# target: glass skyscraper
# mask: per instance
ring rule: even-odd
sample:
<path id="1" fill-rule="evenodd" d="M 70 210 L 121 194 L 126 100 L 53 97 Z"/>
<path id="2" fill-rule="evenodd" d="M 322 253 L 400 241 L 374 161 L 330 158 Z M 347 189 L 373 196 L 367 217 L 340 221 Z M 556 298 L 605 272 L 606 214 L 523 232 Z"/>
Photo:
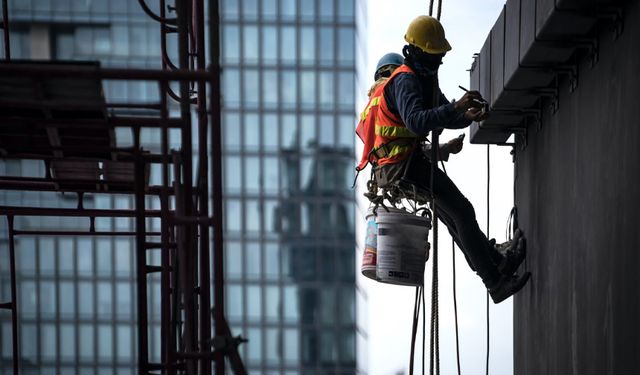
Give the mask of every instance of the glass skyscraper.
<path id="1" fill-rule="evenodd" d="M 356 300 L 366 300 L 356 284 L 353 175 L 356 92 L 364 91 L 356 61 L 362 62 L 366 6 L 364 0 L 221 0 L 221 17 L 225 225 L 227 319 L 234 335 L 241 334 L 250 340 L 239 349 L 249 374 L 365 374 L 362 358 L 366 347 L 366 327 L 356 315 Z M 136 370 L 134 245 L 130 238 L 21 236 L 16 242 L 22 371 L 37 374 L 130 374 Z M 160 68 L 160 34 L 158 24 L 146 17 L 135 0 L 9 0 L 9 12 L 12 23 L 12 58 L 100 60 L 103 67 Z M 0 191 L 0 204 L 75 208 L 76 200 L 57 193 Z M 107 101 L 158 101 L 156 86 L 142 82 L 108 81 L 104 87 Z M 159 333 L 159 281 L 150 278 L 149 309 L 151 359 L 159 358 L 159 348 L 153 348 Z M 11 316 L 0 311 L 0 374 L 11 373 Z M 1 175 L 44 176 L 43 162 L 4 160 L 0 162 Z M 108 208 L 133 208 L 133 197 L 97 194 L 85 197 L 85 207 Z M 20 228 L 49 229 L 78 228 L 80 221 L 49 218 L 19 218 Z M 0 273 L 2 301 L 10 297 L 6 223 L 0 227 Z M 96 220 L 97 230 L 133 230 L 133 219 Z M 158 148 L 159 134 L 143 132 L 143 147 Z M 130 134 L 117 134 L 118 142 L 131 142 Z M 158 1 L 147 2 L 157 10 Z"/>

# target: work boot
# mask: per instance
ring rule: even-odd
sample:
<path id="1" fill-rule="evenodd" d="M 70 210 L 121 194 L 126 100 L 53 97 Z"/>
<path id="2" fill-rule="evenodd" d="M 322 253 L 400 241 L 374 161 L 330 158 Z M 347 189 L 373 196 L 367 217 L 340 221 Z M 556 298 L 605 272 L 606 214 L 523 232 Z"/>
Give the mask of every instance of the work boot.
<path id="1" fill-rule="evenodd" d="M 517 228 L 512 239 L 501 244 L 494 245 L 494 249 L 502 255 L 502 259 L 497 265 L 499 272 L 504 275 L 509 276 L 515 273 L 515 272 L 526 257 L 526 243 L 521 230 Z"/>
<path id="2" fill-rule="evenodd" d="M 515 275 L 507 276 L 503 275 L 500 280 L 495 285 L 488 289 L 490 295 L 495 304 L 497 304 L 503 301 L 518 292 L 527 282 L 531 276 L 531 272 L 526 272 L 521 276 Z"/>

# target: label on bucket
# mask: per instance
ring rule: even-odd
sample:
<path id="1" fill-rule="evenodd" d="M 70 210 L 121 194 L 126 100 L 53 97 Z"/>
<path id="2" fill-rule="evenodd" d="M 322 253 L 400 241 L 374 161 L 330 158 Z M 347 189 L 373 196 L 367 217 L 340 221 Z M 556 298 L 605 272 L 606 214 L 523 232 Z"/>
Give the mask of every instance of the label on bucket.
<path id="1" fill-rule="evenodd" d="M 378 226 L 375 220 L 375 217 L 371 217 L 367 223 L 367 229 L 365 241 L 365 247 L 370 248 L 375 252 L 377 248 L 377 238 Z"/>
<path id="2" fill-rule="evenodd" d="M 368 217 L 367 224 L 367 229 L 365 241 L 365 248 L 362 260 L 361 269 L 362 274 L 367 277 L 376 280 L 377 248 L 377 236 L 378 226 L 375 219 L 372 215 Z"/>
<path id="3" fill-rule="evenodd" d="M 427 259 L 428 237 L 428 229 L 425 224 L 410 217 L 397 215 L 386 221 L 378 220 L 377 278 L 382 282 L 404 285 L 412 285 L 416 286 L 423 285 L 425 263 Z"/>

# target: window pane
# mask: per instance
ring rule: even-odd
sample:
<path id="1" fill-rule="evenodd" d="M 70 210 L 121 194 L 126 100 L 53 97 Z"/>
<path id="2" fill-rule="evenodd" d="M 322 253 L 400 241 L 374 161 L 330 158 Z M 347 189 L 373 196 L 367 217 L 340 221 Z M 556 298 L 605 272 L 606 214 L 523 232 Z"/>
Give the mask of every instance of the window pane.
<path id="1" fill-rule="evenodd" d="M 79 304 L 79 311 L 80 317 L 87 317 L 93 314 L 93 303 L 94 305 L 93 296 L 93 287 L 92 283 L 88 282 L 78 282 L 79 298 L 78 297 Z"/>
<path id="2" fill-rule="evenodd" d="M 265 108 L 276 108 L 278 103 L 278 93 L 279 83 L 277 71 L 273 70 L 267 70 L 262 72 L 262 101 Z M 265 136 L 267 133 L 265 131 Z"/>
<path id="3" fill-rule="evenodd" d="M 232 19 L 237 19 L 239 14 L 238 5 L 238 0 L 223 0 L 223 3 L 221 7 L 222 12 L 225 18 Z"/>
<path id="4" fill-rule="evenodd" d="M 109 325 L 98 325 L 98 356 L 100 360 L 109 360 L 113 357 L 112 350 L 112 342 L 113 338 L 112 331 L 112 327 Z"/>
<path id="5" fill-rule="evenodd" d="M 75 333 L 76 327 L 72 324 L 62 324 L 60 327 L 60 341 L 62 344 L 60 348 L 60 356 L 63 361 L 67 361 L 74 360 L 76 355 L 75 348 Z"/>
<path id="6" fill-rule="evenodd" d="M 226 299 L 226 303 L 227 313 L 230 320 L 238 320 L 242 319 L 243 313 L 243 287 L 235 285 L 231 285 L 227 287 Z"/>
<path id="7" fill-rule="evenodd" d="M 281 39 L 283 48 L 281 50 L 280 58 L 283 63 L 294 63 L 296 59 L 297 55 L 297 51 L 296 46 L 297 46 L 296 35 L 296 28 L 289 26 L 284 26 L 281 30 Z"/>
<path id="8" fill-rule="evenodd" d="M 223 31 L 223 49 L 222 54 L 226 63 L 237 63 L 240 58 L 240 50 L 238 47 L 240 42 L 239 37 L 239 30 L 238 26 L 232 25 L 225 25 Z"/>
<path id="9" fill-rule="evenodd" d="M 280 289 L 276 286 L 270 286 L 265 288 L 266 297 L 265 306 L 265 320 L 272 322 L 277 322 L 279 319 L 279 309 L 281 304 L 280 295 Z"/>
<path id="10" fill-rule="evenodd" d="M 299 359 L 300 347 L 299 331 L 295 329 L 286 329 L 284 337 L 284 358 L 286 363 L 298 363 Z"/>
<path id="11" fill-rule="evenodd" d="M 27 316 L 33 316 L 37 313 L 37 308 L 38 300 L 36 292 L 35 282 L 29 281 L 24 281 L 19 284 L 20 288 L 19 294 L 20 300 L 20 312 Z"/>
<path id="12" fill-rule="evenodd" d="M 255 151 L 259 150 L 260 142 L 260 126 L 259 119 L 258 115 L 254 113 L 244 114 L 244 120 L 242 128 L 244 133 L 244 144 L 245 150 L 250 151 Z M 256 173 L 257 169 L 252 171 L 252 173 Z"/>
<path id="13" fill-rule="evenodd" d="M 244 106 L 250 108 L 256 108 L 259 104 L 259 74 L 257 70 L 250 69 L 252 70 L 245 70 L 243 73 L 243 89 L 244 87 L 243 96 Z"/>
<path id="14" fill-rule="evenodd" d="M 124 238 L 119 238 L 115 240 L 115 262 L 116 266 L 115 267 L 117 275 L 127 276 L 131 275 L 132 271 L 131 266 L 133 263 L 133 253 L 131 245 L 131 240 Z"/>
<path id="15" fill-rule="evenodd" d="M 277 244 L 268 243 L 264 245 L 264 254 L 265 278 L 273 280 L 278 279 L 279 275 L 280 255 L 280 250 Z"/>
<path id="16" fill-rule="evenodd" d="M 111 283 L 107 282 L 98 282 L 97 294 L 98 300 L 97 312 L 99 317 L 110 317 L 112 314 L 112 305 L 113 307 L 112 298 L 112 287 Z"/>
<path id="17" fill-rule="evenodd" d="M 341 65 L 350 65 L 354 63 L 355 57 L 355 33 L 353 28 L 345 27 L 339 27 L 338 30 L 338 63 Z"/>
<path id="18" fill-rule="evenodd" d="M 275 20 L 275 19 L 277 15 L 277 0 L 262 0 L 261 2 L 262 18 L 265 20 Z"/>
<path id="19" fill-rule="evenodd" d="M 259 243 L 250 242 L 245 245 L 246 256 L 245 256 L 247 268 L 246 269 L 246 277 L 249 279 L 260 279 L 261 273 L 261 261 L 262 255 Z"/>
<path id="20" fill-rule="evenodd" d="M 315 9 L 316 5 L 316 1 L 314 0 L 300 0 L 300 18 L 305 21 L 309 21 L 314 20 L 316 12 Z M 323 1 L 327 1 L 325 0 L 320 0 Z"/>
<path id="21" fill-rule="evenodd" d="M 97 264 L 97 270 L 98 275 L 110 275 L 112 267 L 112 244 L 111 239 L 105 238 L 100 238 L 96 240 L 97 242 L 96 250 Z"/>
<path id="22" fill-rule="evenodd" d="M 257 26 L 243 26 L 243 46 L 244 58 L 243 62 L 247 64 L 253 64 L 258 62 L 258 50 L 259 52 L 258 44 L 260 39 Z"/>
<path id="23" fill-rule="evenodd" d="M 245 20 L 253 20 L 257 19 L 257 9 L 258 7 L 257 0 L 243 0 L 243 4 L 242 8 L 243 16 Z"/>
<path id="24" fill-rule="evenodd" d="M 234 113 L 226 113 L 224 116 L 223 127 L 224 145 L 227 150 L 239 150 L 241 142 L 240 131 L 241 128 L 240 123 L 240 118 L 238 114 Z"/>
<path id="25" fill-rule="evenodd" d="M 294 18 L 295 18 L 296 12 L 296 7 L 295 0 L 280 0 L 280 8 L 281 18 L 285 20 L 290 20 Z"/>
<path id="26" fill-rule="evenodd" d="M 255 194 L 259 193 L 260 189 L 260 161 L 259 157 L 245 157 L 244 161 L 245 161 L 244 173 L 245 177 L 244 183 L 245 185 L 245 191 L 250 194 Z M 260 211 L 254 211 L 248 210 L 249 216 L 253 215 L 257 215 Z M 259 230 L 259 227 L 256 229 Z"/>
<path id="27" fill-rule="evenodd" d="M 262 304 L 261 288 L 258 286 L 247 286 L 247 320 L 255 322 L 260 321 L 262 314 L 261 310 Z"/>
<path id="28" fill-rule="evenodd" d="M 230 199 L 225 202 L 226 213 L 225 211 L 226 227 L 225 225 L 226 230 L 239 232 L 242 228 L 242 218 L 241 205 L 239 200 Z"/>
<path id="29" fill-rule="evenodd" d="M 288 148 L 293 147 L 297 145 L 296 130 L 296 119 L 294 115 L 283 115 L 281 119 L 282 131 L 282 136 L 281 143 L 283 147 Z"/>
<path id="30" fill-rule="evenodd" d="M 320 8 L 320 19 L 323 21 L 330 21 L 333 19 L 334 9 L 333 5 L 333 1 L 321 1 L 319 2 Z"/>
<path id="31" fill-rule="evenodd" d="M 304 149 L 312 149 L 317 145 L 315 116 L 311 115 L 302 115 L 300 119 L 300 146 Z"/>
<path id="32" fill-rule="evenodd" d="M 301 63 L 312 63 L 315 59 L 315 53 L 316 49 L 315 44 L 315 31 L 313 27 L 301 27 Z"/>
<path id="33" fill-rule="evenodd" d="M 42 359 L 47 360 L 55 360 L 57 348 L 57 344 L 56 337 L 57 339 L 56 327 L 52 324 L 41 324 L 40 335 L 41 353 Z"/>
<path id="34" fill-rule="evenodd" d="M 263 136 L 264 148 L 268 151 L 272 151 L 278 148 L 278 137 L 279 133 L 278 124 L 278 120 L 277 115 L 273 114 L 265 114 L 263 117 L 263 129 L 264 133 Z"/>
<path id="35" fill-rule="evenodd" d="M 253 232 L 254 235 L 260 232 L 260 212 L 259 201 L 255 199 L 250 199 L 246 201 L 245 209 L 247 213 L 246 218 L 246 232 Z"/>
<path id="36" fill-rule="evenodd" d="M 116 313 L 118 317 L 127 317 L 131 315 L 132 311 L 132 290 L 130 282 L 118 282 L 116 285 Z"/>
<path id="37" fill-rule="evenodd" d="M 275 200 L 265 200 L 263 204 L 263 209 L 264 215 L 263 219 L 265 232 L 268 234 L 272 233 L 275 234 L 279 233 L 281 229 L 280 224 L 281 221 L 279 216 L 278 207 L 278 202 Z"/>
<path id="38" fill-rule="evenodd" d="M 333 28 L 329 27 L 320 27 L 319 49 L 319 53 L 320 63 L 323 65 L 329 65 L 333 64 L 334 54 L 334 32 Z M 320 4 L 325 3 L 324 1 Z"/>
<path id="39" fill-rule="evenodd" d="M 227 277 L 231 279 L 240 278 L 242 275 L 242 264 L 243 254 L 241 244 L 238 242 L 227 242 L 225 250 L 225 257 L 226 261 L 225 266 L 225 270 Z"/>
<path id="40" fill-rule="evenodd" d="M 120 361 L 129 361 L 132 357 L 132 333 L 131 326 L 127 325 L 117 325 L 117 356 Z"/>
<path id="41" fill-rule="evenodd" d="M 282 99 L 281 105 L 285 108 L 294 108 L 296 104 L 297 100 L 297 73 L 294 71 L 283 71 L 281 83 L 282 93 L 281 97 Z"/>
<path id="42" fill-rule="evenodd" d="M 266 330 L 265 344 L 266 354 L 266 364 L 279 364 L 280 360 L 278 352 L 278 348 L 280 347 L 281 338 L 279 330 L 271 328 Z"/>
<path id="43" fill-rule="evenodd" d="M 39 267 L 41 275 L 53 275 L 55 271 L 55 241 L 51 238 L 40 238 L 39 241 Z"/>
<path id="44" fill-rule="evenodd" d="M 246 343 L 247 355 L 248 360 L 250 364 L 257 364 L 261 362 L 262 356 L 262 331 L 259 329 L 252 328 L 254 329 L 248 329 L 247 332 L 248 343 Z"/>
<path id="45" fill-rule="evenodd" d="M 278 51 L 278 42 L 277 29 L 272 26 L 264 26 L 262 30 L 261 37 L 262 43 L 262 55 L 263 57 L 261 63 L 266 64 L 273 64 L 277 63 Z"/>
<path id="46" fill-rule="evenodd" d="M 263 168 L 261 169 L 263 173 L 263 189 L 264 193 L 271 194 L 276 194 L 278 190 L 278 184 L 280 175 L 278 157 L 263 157 Z"/>
<path id="47" fill-rule="evenodd" d="M 56 286 L 53 282 L 49 281 L 40 281 L 39 285 L 40 289 L 39 304 L 40 302 L 40 312 L 43 318 L 54 318 L 56 311 Z"/>
<path id="48" fill-rule="evenodd" d="M 36 342 L 37 335 L 36 324 L 26 324 L 22 323 L 20 331 L 21 339 L 21 350 L 20 352 L 22 361 L 30 361 L 34 363 L 38 363 L 37 352 L 38 354 L 37 340 Z"/>
<path id="49" fill-rule="evenodd" d="M 59 275 L 72 275 L 74 270 L 74 260 L 75 254 L 74 243 L 72 239 L 58 239 L 58 271 Z"/>
<path id="50" fill-rule="evenodd" d="M 222 94 L 225 106 L 232 107 L 238 107 L 240 103 L 240 89 L 239 91 L 240 74 L 237 69 L 231 69 L 227 68 L 222 72 L 223 80 L 223 90 Z"/>
<path id="51" fill-rule="evenodd" d="M 60 304 L 60 318 L 73 318 L 75 311 L 75 292 L 74 283 L 65 281 L 59 282 Z"/>
<path id="52" fill-rule="evenodd" d="M 355 9 L 354 8 L 354 1 L 352 0 L 342 0 L 338 1 L 338 13 L 340 17 L 341 20 L 344 20 L 349 21 L 353 18 Z"/>
<path id="53" fill-rule="evenodd" d="M 284 286 L 284 301 L 283 305 L 284 311 L 284 318 L 285 322 L 290 323 L 298 323 L 300 315 L 299 313 L 298 292 L 298 288 L 294 286 Z"/>
<path id="54" fill-rule="evenodd" d="M 225 178 L 224 180 L 225 184 L 226 192 L 235 194 L 240 192 L 242 184 L 241 179 L 241 173 L 242 169 L 241 162 L 241 158 L 234 156 L 228 156 L 224 158 L 224 172 Z"/>
<path id="55" fill-rule="evenodd" d="M 351 148 L 354 147 L 354 140 L 355 134 L 354 130 L 356 125 L 356 119 L 351 116 L 346 116 L 342 115 L 344 116 L 339 116 L 338 131 L 338 145 Z"/>
<path id="56" fill-rule="evenodd" d="M 300 80 L 301 100 L 303 108 L 311 108 L 315 106 L 316 101 L 316 97 L 315 72 L 311 71 L 303 71 L 300 75 Z"/>
<path id="57" fill-rule="evenodd" d="M 338 80 L 339 84 L 338 89 L 338 101 L 341 109 L 350 110 L 354 110 L 355 104 L 354 105 L 355 91 L 355 77 L 353 73 L 341 72 L 338 76 Z"/>
<path id="58" fill-rule="evenodd" d="M 334 117 L 330 115 L 321 115 L 320 118 L 320 124 L 319 128 L 320 134 L 320 144 L 327 146 L 331 146 L 335 145 Z"/>
<path id="59" fill-rule="evenodd" d="M 80 359 L 83 360 L 92 361 L 94 357 L 94 326 L 87 324 L 81 324 L 79 332 L 80 341 L 79 345 L 80 351 Z"/>
<path id="60" fill-rule="evenodd" d="M 334 86 L 333 79 L 334 75 L 333 72 L 321 72 L 320 75 L 319 86 L 320 84 L 320 108 L 325 109 L 333 109 L 333 105 L 335 101 L 335 94 L 333 90 Z"/>

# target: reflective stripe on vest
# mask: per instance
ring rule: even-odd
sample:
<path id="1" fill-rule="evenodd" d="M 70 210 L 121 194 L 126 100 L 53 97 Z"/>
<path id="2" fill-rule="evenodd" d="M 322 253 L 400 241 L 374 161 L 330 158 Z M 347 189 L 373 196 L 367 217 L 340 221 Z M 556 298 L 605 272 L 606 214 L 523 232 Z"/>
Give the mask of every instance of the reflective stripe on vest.
<path id="1" fill-rule="evenodd" d="M 375 134 L 383 137 L 404 138 L 414 138 L 418 137 L 415 134 L 405 127 L 384 125 L 382 124 L 376 124 L 375 129 Z"/>
<path id="2" fill-rule="evenodd" d="M 360 118 L 361 120 L 365 120 L 365 119 L 368 115 L 372 107 L 377 106 L 379 105 L 380 101 L 380 96 L 378 96 L 371 99 L 370 102 L 363 112 L 361 113 Z"/>

